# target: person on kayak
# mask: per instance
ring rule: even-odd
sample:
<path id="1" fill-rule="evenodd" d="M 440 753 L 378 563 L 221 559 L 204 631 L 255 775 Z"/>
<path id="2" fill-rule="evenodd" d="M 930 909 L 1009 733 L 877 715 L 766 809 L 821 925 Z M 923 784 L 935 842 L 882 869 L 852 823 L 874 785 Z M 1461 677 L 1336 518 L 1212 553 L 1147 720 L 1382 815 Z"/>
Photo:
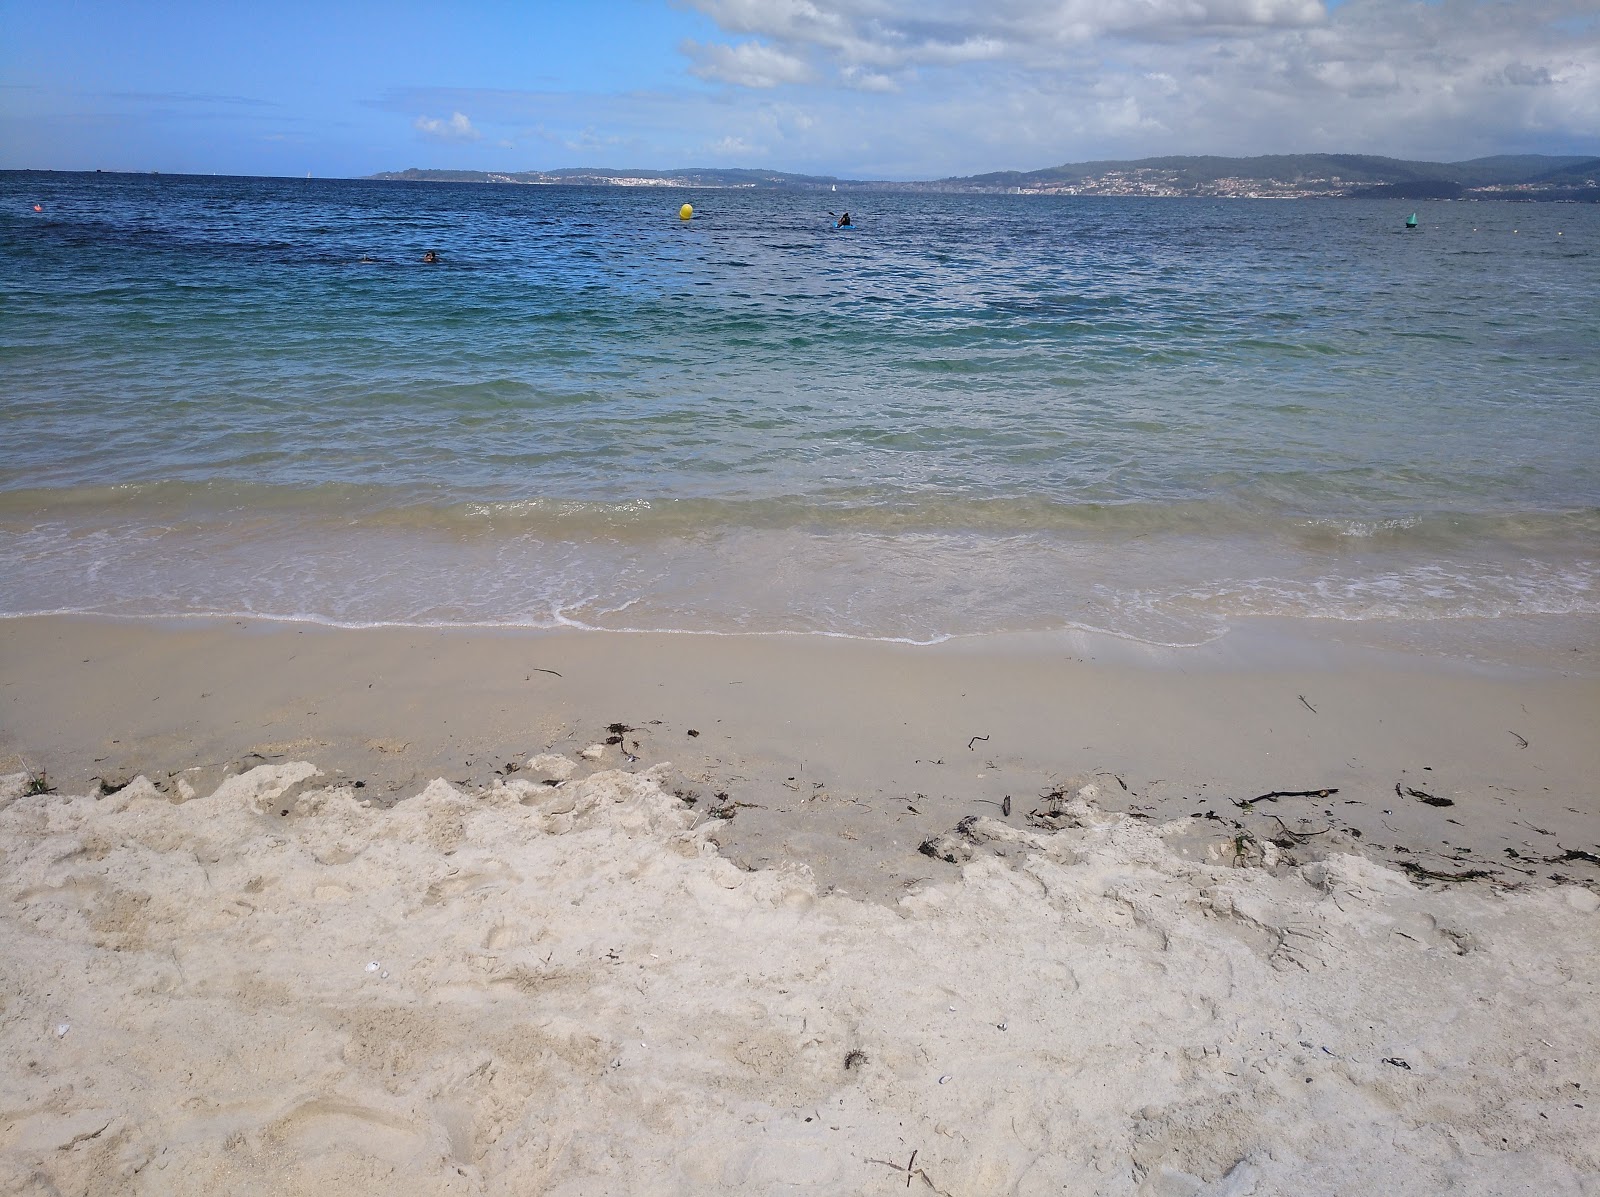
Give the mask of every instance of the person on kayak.
<path id="1" fill-rule="evenodd" d="M 852 222 L 849 213 L 846 211 L 839 219 L 836 226 L 840 228 L 848 227 L 852 227 Z"/>

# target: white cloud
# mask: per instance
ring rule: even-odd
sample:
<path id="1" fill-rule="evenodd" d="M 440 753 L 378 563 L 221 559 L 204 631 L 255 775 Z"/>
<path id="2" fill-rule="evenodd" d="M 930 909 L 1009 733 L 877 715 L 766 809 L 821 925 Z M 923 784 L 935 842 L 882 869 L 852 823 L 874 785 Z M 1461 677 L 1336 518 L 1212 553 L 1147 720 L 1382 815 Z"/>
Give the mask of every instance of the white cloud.
<path id="1" fill-rule="evenodd" d="M 741 137 L 726 136 L 706 146 L 706 152 L 719 158 L 746 158 L 760 156 L 765 152 L 762 148 L 751 144 Z"/>
<path id="2" fill-rule="evenodd" d="M 891 92 L 899 90 L 896 81 L 888 75 L 853 65 L 841 67 L 839 74 L 840 81 L 846 86 L 862 91 L 871 92 Z"/>
<path id="3" fill-rule="evenodd" d="M 1051 48 L 1077 45 L 1105 35 L 1152 37 L 1165 40 L 1220 32 L 1309 27 L 1322 23 L 1328 14 L 1320 0 L 922 0 L 688 0 L 727 32 L 758 37 L 794 54 L 807 47 L 838 63 L 889 68 L 1009 59 L 1032 61 Z"/>
<path id="4" fill-rule="evenodd" d="M 757 42 L 747 42 L 731 45 L 717 43 L 703 44 L 686 39 L 679 48 L 691 61 L 691 73 L 704 79 L 752 88 L 771 88 L 783 84 L 805 83 L 811 79 L 811 71 L 803 59 Z"/>
<path id="5" fill-rule="evenodd" d="M 413 125 L 423 136 L 432 140 L 448 142 L 472 142 L 480 140 L 482 136 L 464 113 L 456 110 L 448 120 L 419 115 Z"/>

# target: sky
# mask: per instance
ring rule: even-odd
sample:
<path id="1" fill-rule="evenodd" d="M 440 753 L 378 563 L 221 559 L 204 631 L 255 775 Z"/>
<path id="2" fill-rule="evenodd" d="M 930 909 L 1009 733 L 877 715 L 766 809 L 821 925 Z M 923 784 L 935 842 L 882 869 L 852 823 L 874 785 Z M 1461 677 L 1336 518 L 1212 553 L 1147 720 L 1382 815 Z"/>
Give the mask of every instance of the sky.
<path id="1" fill-rule="evenodd" d="M 102 169 L 273 175 L 357 176 L 412 167 L 515 171 L 569 167 L 750 167 L 854 178 L 924 179 L 1157 154 L 1368 153 L 1446 161 L 1502 153 L 1600 154 L 1600 0 L 590 0 L 586 3 L 248 0 L 0 0 L 0 168 Z"/>

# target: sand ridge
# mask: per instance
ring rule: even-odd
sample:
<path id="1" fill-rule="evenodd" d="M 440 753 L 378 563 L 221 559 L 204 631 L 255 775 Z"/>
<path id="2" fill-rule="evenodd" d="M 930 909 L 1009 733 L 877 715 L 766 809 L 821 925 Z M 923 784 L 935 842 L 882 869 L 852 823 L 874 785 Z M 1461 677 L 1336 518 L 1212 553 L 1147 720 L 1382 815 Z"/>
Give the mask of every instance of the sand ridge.
<path id="1" fill-rule="evenodd" d="M 1582 887 L 1422 889 L 1382 865 L 1344 854 L 1279 871 L 1184 858 L 1162 828 L 1100 809 L 1092 787 L 1061 805 L 1057 831 L 981 819 L 966 825 L 960 873 L 911 893 L 894 908 L 819 891 L 803 866 L 742 870 L 717 853 L 707 819 L 664 789 L 665 769 L 602 772 L 556 786 L 519 776 L 470 790 L 438 780 L 387 809 L 298 762 L 257 767 L 181 803 L 140 779 L 112 795 L 27 794 L 23 775 L 1 788 L 0 1187 L 22 1193 L 891 1193 L 1597 1193 L 1600 1183 L 1593 1091 L 1600 1085 L 1600 898 Z"/>

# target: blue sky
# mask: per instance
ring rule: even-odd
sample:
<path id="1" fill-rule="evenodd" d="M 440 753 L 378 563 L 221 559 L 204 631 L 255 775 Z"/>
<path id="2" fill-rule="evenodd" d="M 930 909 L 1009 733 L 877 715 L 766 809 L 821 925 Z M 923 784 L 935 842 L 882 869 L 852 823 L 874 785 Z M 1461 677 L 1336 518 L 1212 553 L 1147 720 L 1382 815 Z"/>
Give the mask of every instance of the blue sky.
<path id="1" fill-rule="evenodd" d="M 1160 153 L 1368 152 L 1437 159 L 1509 152 L 1600 153 L 1600 25 L 1593 0 L 994 0 L 605 0 L 584 4 L 528 3 L 120 3 L 0 0 L 0 166 L 338 176 L 414 166 L 512 170 L 581 166 L 748 166 L 859 177 L 923 178 Z"/>

